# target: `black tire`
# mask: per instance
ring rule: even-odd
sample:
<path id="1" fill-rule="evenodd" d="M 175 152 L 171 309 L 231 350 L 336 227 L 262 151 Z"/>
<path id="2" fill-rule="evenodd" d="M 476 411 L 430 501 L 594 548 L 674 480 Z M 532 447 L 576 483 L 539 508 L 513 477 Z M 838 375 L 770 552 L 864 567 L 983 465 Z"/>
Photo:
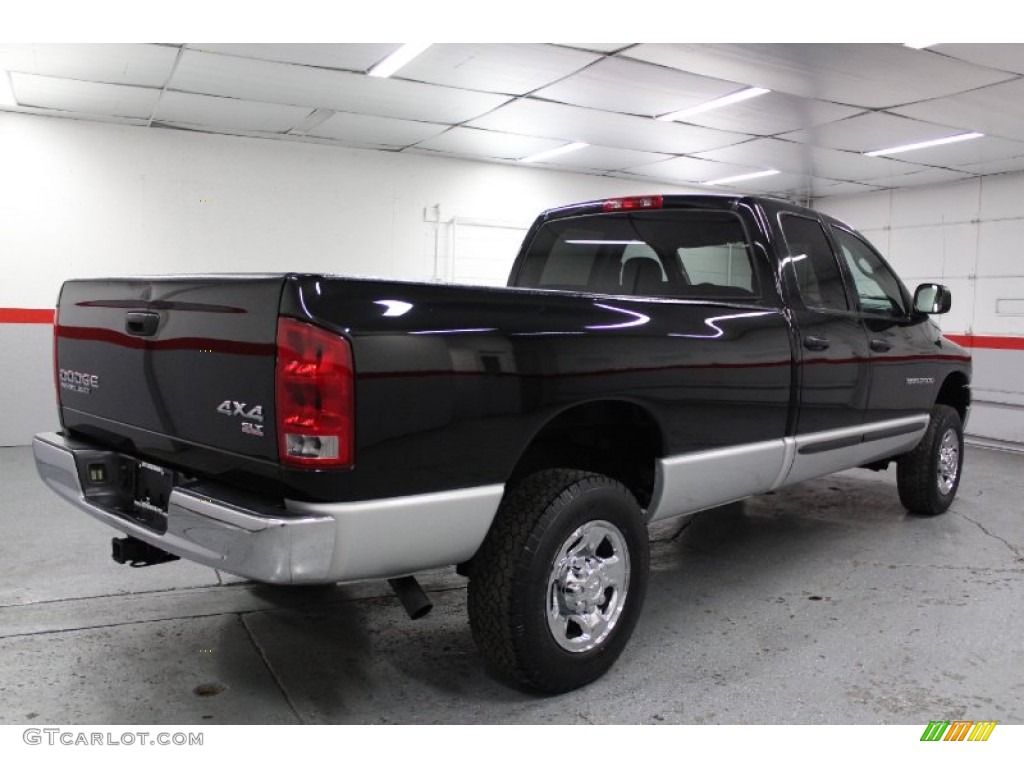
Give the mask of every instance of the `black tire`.
<path id="1" fill-rule="evenodd" d="M 550 469 L 532 474 L 506 492 L 488 536 L 474 560 L 468 590 L 468 610 L 473 639 L 492 672 L 510 682 L 545 693 L 564 693 L 593 681 L 609 669 L 624 649 L 640 614 L 648 581 L 649 545 L 645 523 L 636 499 L 622 484 L 606 476 L 578 470 Z M 593 635 L 585 630 L 590 623 Z"/>
<path id="2" fill-rule="evenodd" d="M 945 512 L 953 502 L 961 479 L 964 455 L 962 423 L 959 414 L 954 408 L 944 405 L 935 405 L 932 410 L 928 427 L 918 446 L 913 450 L 899 457 L 897 464 L 897 479 L 900 500 L 907 510 L 916 514 L 932 516 Z"/>

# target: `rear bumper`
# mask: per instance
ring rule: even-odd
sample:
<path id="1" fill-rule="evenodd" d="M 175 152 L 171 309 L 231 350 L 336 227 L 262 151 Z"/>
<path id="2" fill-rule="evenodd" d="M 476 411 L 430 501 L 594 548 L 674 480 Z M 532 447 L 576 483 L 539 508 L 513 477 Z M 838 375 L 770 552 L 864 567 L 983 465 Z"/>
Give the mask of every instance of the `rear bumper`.
<path id="1" fill-rule="evenodd" d="M 184 558 L 256 580 L 271 583 L 320 583 L 328 576 L 333 552 L 335 520 L 331 517 L 310 514 L 299 517 L 279 517 L 236 506 L 180 487 L 174 488 L 169 496 L 166 533 L 159 533 L 92 498 L 84 490 L 80 471 L 86 462 L 95 462 L 111 454 L 55 433 L 45 433 L 34 436 L 33 448 L 37 469 L 42 480 L 60 496 L 96 519 L 129 535 Z"/>
<path id="2" fill-rule="evenodd" d="M 87 486 L 87 465 L 119 458 L 119 454 L 55 433 L 40 433 L 32 442 L 39 477 L 56 493 L 82 511 L 119 531 L 189 560 L 261 582 L 288 584 L 326 583 L 398 576 L 433 567 L 459 563 L 471 557 L 485 538 L 504 489 L 499 485 L 416 496 L 367 501 L 323 504 L 285 501 L 285 510 L 257 503 L 239 503 L 219 495 L 215 486 L 174 487 L 168 498 L 165 532 L 140 523 L 110 502 L 110 494 Z"/>

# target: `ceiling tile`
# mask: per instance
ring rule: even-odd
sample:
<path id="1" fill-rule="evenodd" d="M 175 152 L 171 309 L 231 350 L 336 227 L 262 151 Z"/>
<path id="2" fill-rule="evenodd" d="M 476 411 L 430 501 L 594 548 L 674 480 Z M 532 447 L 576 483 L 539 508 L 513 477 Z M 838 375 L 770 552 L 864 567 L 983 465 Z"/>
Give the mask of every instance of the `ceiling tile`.
<path id="1" fill-rule="evenodd" d="M 558 156 L 545 163 L 536 163 L 537 166 L 549 166 L 570 169 L 584 169 L 606 171 L 618 171 L 633 167 L 654 164 L 670 158 L 669 155 L 625 149 L 594 146 L 589 146 L 576 151 Z"/>
<path id="2" fill-rule="evenodd" d="M 600 59 L 599 54 L 541 44 L 435 44 L 399 70 L 396 76 L 402 79 L 495 93 L 519 95 L 528 93 L 563 78 Z"/>
<path id="3" fill-rule="evenodd" d="M 740 166 L 691 157 L 680 157 L 627 169 L 630 173 L 674 182 L 697 183 L 766 170 L 766 167 Z"/>
<path id="4" fill-rule="evenodd" d="M 0 44 L 0 70 L 115 84 L 162 87 L 170 75 L 179 50 L 176 46 L 140 44 Z"/>
<path id="5" fill-rule="evenodd" d="M 771 92 L 767 94 L 719 109 L 687 117 L 684 122 L 716 129 L 736 131 L 763 136 L 770 136 L 791 131 L 810 128 L 850 117 L 860 112 L 860 108 L 844 106 L 828 102 Z"/>
<path id="6" fill-rule="evenodd" d="M 942 168 L 930 168 L 909 174 L 902 174 L 898 176 L 888 176 L 865 180 L 865 183 L 873 184 L 888 188 L 899 188 L 952 182 L 970 178 L 970 174 Z"/>
<path id="7" fill-rule="evenodd" d="M 784 134 L 780 138 L 821 147 L 857 152 L 864 152 L 945 137 L 958 133 L 958 129 L 947 126 L 924 122 L 894 115 L 874 112 L 815 127 L 808 130 Z"/>
<path id="8" fill-rule="evenodd" d="M 349 113 L 337 113 L 311 130 L 308 135 L 338 140 L 362 146 L 372 145 L 390 147 L 405 147 L 441 133 L 450 126 L 444 125 Z"/>
<path id="9" fill-rule="evenodd" d="M 625 52 L 628 57 L 672 67 L 680 70 L 766 88 L 794 95 L 868 108 L 883 108 L 951 94 L 999 82 L 1007 78 L 1007 74 L 952 59 L 940 59 L 926 51 L 917 51 L 898 44 L 642 44 Z"/>
<path id="10" fill-rule="evenodd" d="M 329 44 L 297 43 L 248 43 L 244 44 L 187 44 L 188 49 L 218 53 L 240 57 L 360 72 L 364 72 L 399 48 L 401 43 Z"/>
<path id="11" fill-rule="evenodd" d="M 1024 78 L 945 98 L 920 103 L 892 110 L 897 113 L 908 117 L 951 125 L 964 130 L 977 131 L 1007 139 L 1024 141 Z"/>
<path id="12" fill-rule="evenodd" d="M 635 44 L 633 43 L 556 43 L 556 45 L 590 51 L 593 51 L 607 54 L 617 52 Z"/>
<path id="13" fill-rule="evenodd" d="M 742 86 L 735 83 L 698 76 L 667 68 L 624 59 L 614 58 L 601 61 L 587 69 L 537 92 L 535 96 L 553 101 L 591 108 L 652 117 L 696 105 L 740 90 Z"/>
<path id="14" fill-rule="evenodd" d="M 486 113 L 505 102 L 506 97 L 385 78 L 372 78 L 358 74 L 186 50 L 171 81 L 171 87 L 176 90 L 275 103 L 327 108 L 337 111 L 440 123 L 459 123 Z"/>
<path id="15" fill-rule="evenodd" d="M 976 164 L 968 164 L 958 166 L 957 170 L 978 175 L 989 175 L 1016 172 L 1024 171 L 1024 156 Z"/>
<path id="16" fill-rule="evenodd" d="M 804 145 L 767 137 L 731 147 L 699 153 L 700 157 L 721 162 L 775 169 L 804 176 L 818 176 L 835 180 L 858 181 L 887 175 L 896 176 L 925 169 L 921 165 L 880 157 L 868 157 L 860 154 Z"/>
<path id="17" fill-rule="evenodd" d="M 513 160 L 563 145 L 562 141 L 463 127 L 455 127 L 440 135 L 417 144 L 417 148 L 468 156 Z"/>
<path id="18" fill-rule="evenodd" d="M 131 86 L 106 84 L 17 73 L 10 73 L 14 93 L 19 105 L 44 108 L 77 113 L 123 117 L 148 118 L 156 104 L 160 93 L 159 89 Z"/>
<path id="19" fill-rule="evenodd" d="M 729 145 L 748 139 L 746 135 L 659 121 L 648 118 L 606 113 L 600 111 L 530 99 L 520 99 L 472 122 L 470 126 L 525 135 L 531 135 L 567 141 L 581 141 L 599 146 L 624 148 L 668 154 L 687 154 Z"/>
<path id="20" fill-rule="evenodd" d="M 302 121 L 310 112 L 309 108 L 282 105 L 176 92 L 166 92 L 161 98 L 154 114 L 154 121 L 233 129 L 283 133 Z"/>
<path id="21" fill-rule="evenodd" d="M 928 51 L 936 54 L 955 58 L 973 64 L 1018 74 L 1024 75 L 1024 44 L 988 43 L 970 44 L 952 43 L 929 46 Z"/>
<path id="22" fill-rule="evenodd" d="M 816 180 L 812 183 L 812 196 L 816 198 L 827 197 L 833 197 L 843 195 L 853 195 L 879 191 L 885 188 L 861 183 L 823 180 Z"/>

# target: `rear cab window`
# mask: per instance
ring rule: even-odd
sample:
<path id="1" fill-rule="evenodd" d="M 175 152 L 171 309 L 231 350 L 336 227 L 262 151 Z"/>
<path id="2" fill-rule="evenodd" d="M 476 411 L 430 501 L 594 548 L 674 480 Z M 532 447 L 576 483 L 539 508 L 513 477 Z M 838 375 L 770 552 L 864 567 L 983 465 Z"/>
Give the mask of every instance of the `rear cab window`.
<path id="1" fill-rule="evenodd" d="M 659 210 L 618 214 L 583 215 L 553 220 L 542 225 L 532 240 L 515 279 L 515 286 L 566 290 L 604 294 L 756 302 L 762 297 L 762 288 L 747 235 L 739 216 L 729 211 Z"/>

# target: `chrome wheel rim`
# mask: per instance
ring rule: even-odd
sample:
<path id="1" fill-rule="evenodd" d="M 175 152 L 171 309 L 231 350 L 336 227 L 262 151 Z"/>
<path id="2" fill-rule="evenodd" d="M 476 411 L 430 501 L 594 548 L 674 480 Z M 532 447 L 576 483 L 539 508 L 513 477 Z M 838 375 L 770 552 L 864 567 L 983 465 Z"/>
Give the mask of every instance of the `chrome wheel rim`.
<path id="1" fill-rule="evenodd" d="M 938 490 L 944 495 L 948 495 L 953 489 L 956 483 L 959 469 L 960 447 L 957 431 L 951 428 L 944 433 L 939 450 L 937 480 Z"/>
<path id="2" fill-rule="evenodd" d="M 622 612 L 629 589 L 630 559 L 624 536 L 616 526 L 604 520 L 594 520 L 581 525 L 564 541 L 554 559 L 548 581 L 547 596 L 547 621 L 552 637 L 561 648 L 572 652 L 585 652 L 602 644 L 612 632 Z"/>

